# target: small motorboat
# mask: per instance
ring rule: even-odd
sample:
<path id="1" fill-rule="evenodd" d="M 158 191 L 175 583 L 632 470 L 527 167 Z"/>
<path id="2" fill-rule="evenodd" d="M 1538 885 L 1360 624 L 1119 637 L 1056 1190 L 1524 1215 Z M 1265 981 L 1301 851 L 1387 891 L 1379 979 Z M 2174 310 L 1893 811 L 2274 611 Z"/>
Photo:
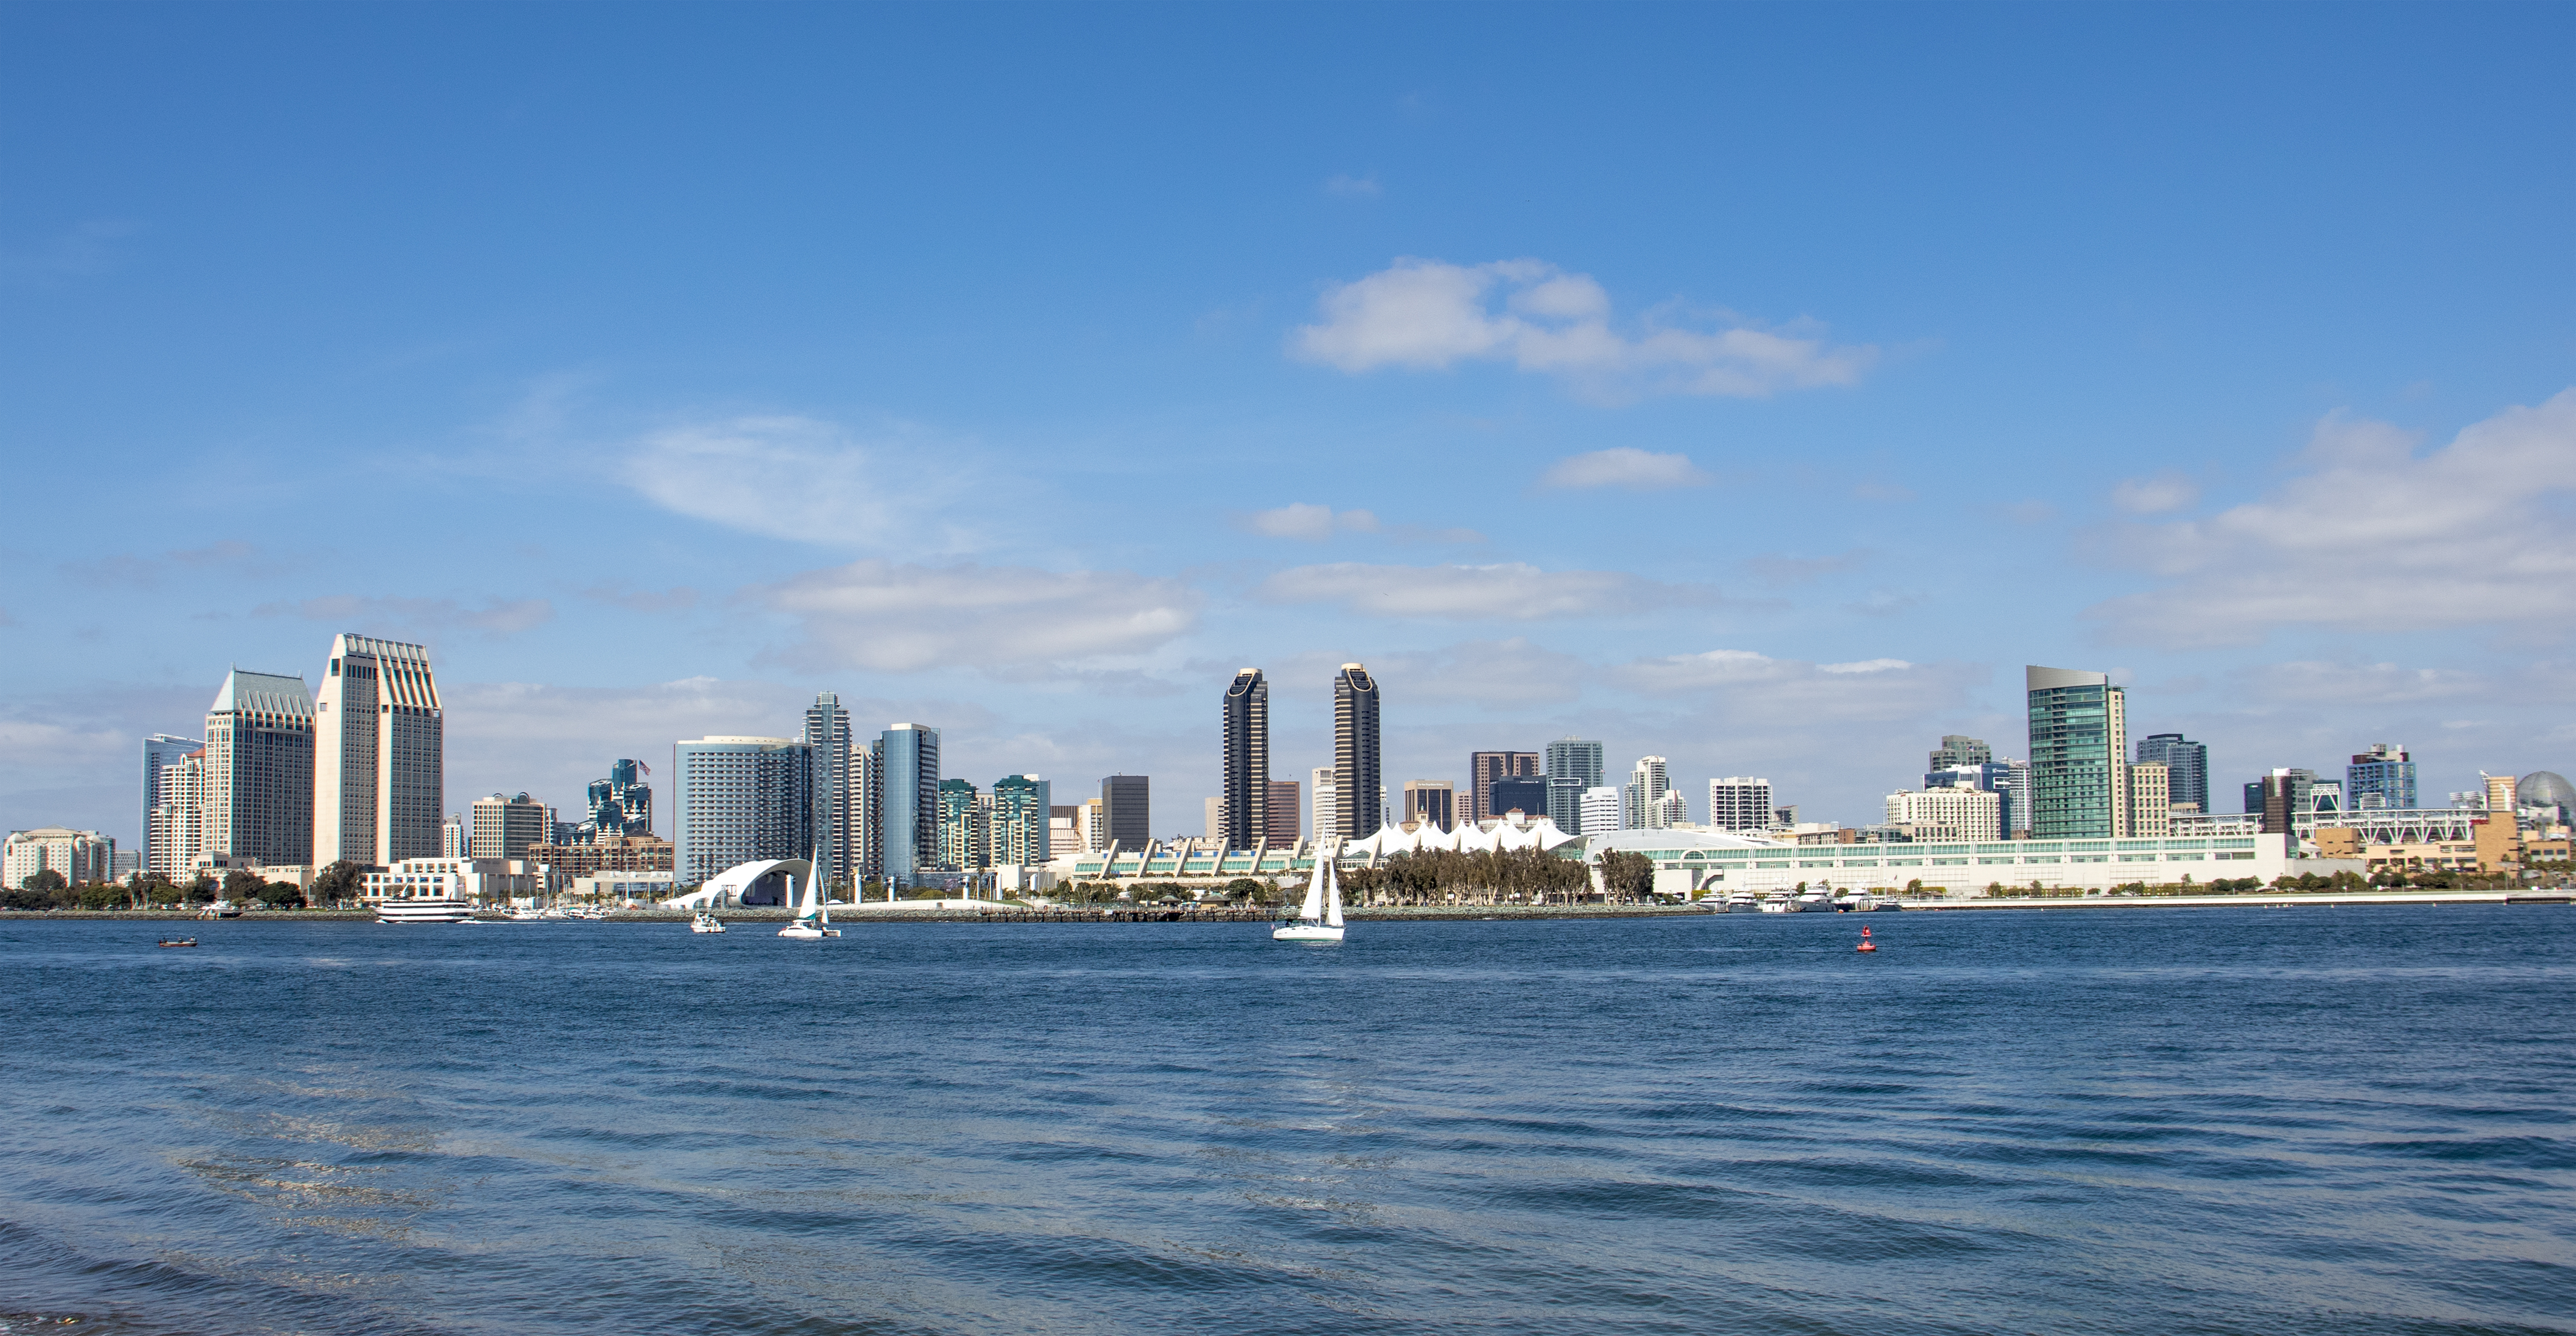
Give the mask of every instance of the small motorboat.
<path id="1" fill-rule="evenodd" d="M 176 940 L 162 939 L 157 941 L 157 946 L 163 948 L 176 948 L 187 947 L 192 948 L 198 945 L 197 941 L 192 937 Z"/>
<path id="2" fill-rule="evenodd" d="M 701 934 L 720 934 L 726 931 L 726 925 L 711 912 L 701 910 L 694 915 L 691 925 L 691 932 Z"/>

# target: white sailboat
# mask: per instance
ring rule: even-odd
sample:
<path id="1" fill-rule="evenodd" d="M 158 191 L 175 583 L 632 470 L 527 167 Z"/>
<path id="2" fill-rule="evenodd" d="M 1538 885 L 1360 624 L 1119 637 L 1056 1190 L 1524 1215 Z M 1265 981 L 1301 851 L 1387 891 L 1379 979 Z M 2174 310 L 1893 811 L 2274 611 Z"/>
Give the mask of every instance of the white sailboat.
<path id="1" fill-rule="evenodd" d="M 840 937 L 841 932 L 829 926 L 828 909 L 821 887 L 821 862 L 818 849 L 815 857 L 809 861 L 809 870 L 795 919 L 777 933 L 779 937 L 800 940 L 817 940 Z"/>
<path id="2" fill-rule="evenodd" d="M 1321 944 L 1342 942 L 1345 934 L 1341 890 L 1336 865 L 1337 849 L 1320 847 L 1315 856 L 1314 872 L 1297 922 L 1282 925 L 1274 929 L 1273 940 Z"/>

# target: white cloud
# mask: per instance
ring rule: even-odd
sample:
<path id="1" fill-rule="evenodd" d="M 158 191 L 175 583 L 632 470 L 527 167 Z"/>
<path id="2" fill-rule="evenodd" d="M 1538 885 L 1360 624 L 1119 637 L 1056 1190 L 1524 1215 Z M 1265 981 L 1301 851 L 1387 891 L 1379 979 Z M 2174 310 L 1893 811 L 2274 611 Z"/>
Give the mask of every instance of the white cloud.
<path id="1" fill-rule="evenodd" d="M 1058 573 L 1029 568 L 964 565 L 935 568 L 864 559 L 845 566 L 809 572 L 752 592 L 763 604 L 800 621 L 804 640 L 788 657 L 813 666 L 852 666 L 896 671 L 1054 661 L 1149 651 L 1193 628 L 1201 596 L 1183 583 L 1120 571 Z"/>
<path id="2" fill-rule="evenodd" d="M 800 416 L 770 415 L 679 425 L 651 435 L 627 449 L 616 476 L 648 499 L 674 512 L 762 535 L 829 546 L 868 547 L 903 541 L 907 547 L 956 552 L 969 545 L 964 534 L 934 519 L 940 500 L 963 483 L 954 449 L 911 442 L 880 450 L 861 445 L 837 424 Z M 940 469 L 929 473 L 905 460 L 937 458 Z"/>
<path id="3" fill-rule="evenodd" d="M 1817 665 L 1818 671 L 1830 674 L 1858 674 L 1877 673 L 1912 668 L 1913 664 L 1905 660 L 1890 658 L 1879 658 L 1861 661 Z"/>
<path id="4" fill-rule="evenodd" d="M 1541 478 L 1544 486 L 1565 489 L 1617 487 L 1639 491 L 1704 485 L 1713 480 L 1684 454 L 1658 454 L 1631 447 L 1617 447 L 1569 457 L 1559 461 Z"/>
<path id="5" fill-rule="evenodd" d="M 1274 575 L 1261 586 L 1259 596 L 1269 602 L 1338 604 L 1350 612 L 1380 616 L 1480 620 L 1517 620 L 1610 615 L 1715 601 L 1704 589 L 1655 583 L 1620 571 L 1548 571 L 1523 563 L 1483 565 L 1410 566 L 1335 563 L 1294 568 Z"/>
<path id="6" fill-rule="evenodd" d="M 1718 704 L 1721 718 L 1774 731 L 1792 731 L 1808 722 L 1905 719 L 1962 702 L 1966 685 L 1984 672 L 1959 665 L 1926 665 L 1890 658 L 1828 664 L 1773 658 L 1753 651 L 1717 650 L 1700 653 L 1639 659 L 1610 669 L 1606 676 L 1611 683 L 1650 696 L 1706 696 Z"/>
<path id="7" fill-rule="evenodd" d="M 2117 509 L 2130 514 L 2159 514 L 2187 508 L 2198 500 L 2199 488 L 2193 481 L 2177 473 L 2167 472 L 2152 477 L 2124 480 L 2115 487 L 2111 501 Z"/>
<path id="8" fill-rule="evenodd" d="M 2312 625 L 2360 631 L 2488 626 L 2555 635 L 2576 612 L 2576 536 L 2562 516 L 2565 497 L 2576 490 L 2576 389 L 2534 407 L 2515 407 L 2465 429 L 2448 445 L 2419 456 L 2410 437 L 2392 426 L 2331 415 L 2321 422 L 2301 460 L 2306 470 L 2260 501 L 2234 507 L 2212 518 L 2137 529 L 2118 536 L 2106 549 L 2169 579 L 2164 588 L 2107 601 L 2088 611 L 2122 637 L 2174 644 L 2256 642 L 2275 626 Z"/>
<path id="9" fill-rule="evenodd" d="M 1595 396 L 1614 397 L 1646 392 L 1761 397 L 1783 390 L 1854 384 L 1877 357 L 1874 347 L 1833 345 L 1803 329 L 1787 333 L 1724 320 L 1711 329 L 1685 327 L 1653 313 L 1625 333 L 1613 327 L 1612 301 L 1596 280 L 1530 258 L 1469 266 L 1407 258 L 1369 276 L 1329 288 L 1318 301 L 1321 322 L 1298 329 L 1290 345 L 1295 356 L 1355 374 L 1387 367 L 1443 369 L 1462 361 L 1503 360 L 1525 371 L 1562 375 Z"/>
<path id="10" fill-rule="evenodd" d="M 2240 671 L 2230 694 L 2237 699 L 2314 709 L 2322 707 L 2383 707 L 2491 694 L 2497 688 L 2482 674 L 2453 669 L 2405 667 L 2394 663 L 2337 663 L 2318 661 L 2294 661 Z"/>
<path id="11" fill-rule="evenodd" d="M 1366 510 L 1333 511 L 1329 506 L 1307 503 L 1294 503 L 1275 509 L 1253 512 L 1240 518 L 1243 527 L 1265 536 L 1322 541 L 1336 532 L 1376 532 L 1381 528 L 1377 516 Z"/>

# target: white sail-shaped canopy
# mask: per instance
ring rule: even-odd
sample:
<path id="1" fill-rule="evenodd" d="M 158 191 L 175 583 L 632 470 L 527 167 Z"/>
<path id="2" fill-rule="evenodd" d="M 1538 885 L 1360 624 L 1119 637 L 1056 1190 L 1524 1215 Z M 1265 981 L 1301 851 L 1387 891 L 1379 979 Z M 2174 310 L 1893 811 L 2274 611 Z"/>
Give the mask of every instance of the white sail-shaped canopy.
<path id="1" fill-rule="evenodd" d="M 1427 820 L 1409 831 L 1399 826 L 1384 826 L 1365 839 L 1344 843 L 1343 853 L 1361 856 L 1373 864 L 1396 854 L 1432 850 L 1462 852 L 1503 852 L 1527 849 L 1549 851 L 1580 838 L 1560 831 L 1545 815 L 1516 824 L 1507 818 L 1478 823 L 1461 823 L 1453 830 L 1443 831 Z"/>

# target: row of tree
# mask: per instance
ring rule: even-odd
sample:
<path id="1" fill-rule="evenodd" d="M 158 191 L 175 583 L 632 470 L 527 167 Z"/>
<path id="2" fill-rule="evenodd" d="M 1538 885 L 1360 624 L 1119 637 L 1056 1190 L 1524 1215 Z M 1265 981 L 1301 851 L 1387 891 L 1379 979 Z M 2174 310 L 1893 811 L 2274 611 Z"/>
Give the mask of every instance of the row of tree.
<path id="1" fill-rule="evenodd" d="M 180 882 L 158 873 L 138 873 L 122 881 L 72 884 L 58 870 L 44 869 L 24 877 L 18 887 L 0 890 L 0 910 L 115 910 L 188 909 L 224 900 L 236 904 L 261 903 L 276 908 L 328 906 L 358 899 L 366 867 L 344 860 L 330 865 L 317 875 L 310 890 L 288 882 L 271 882 L 252 869 L 231 869 L 219 880 L 208 873 Z"/>
<path id="2" fill-rule="evenodd" d="M 1589 865 L 1534 850 L 1476 851 L 1421 850 L 1394 855 L 1379 867 L 1352 869 L 1342 876 L 1346 897 L 1366 905 L 1413 905 L 1451 903 L 1570 903 L 1594 894 Z M 1614 853 L 1603 857 L 1604 879 L 1614 900 L 1641 899 L 1651 890 L 1653 863 L 1642 855 Z"/>

